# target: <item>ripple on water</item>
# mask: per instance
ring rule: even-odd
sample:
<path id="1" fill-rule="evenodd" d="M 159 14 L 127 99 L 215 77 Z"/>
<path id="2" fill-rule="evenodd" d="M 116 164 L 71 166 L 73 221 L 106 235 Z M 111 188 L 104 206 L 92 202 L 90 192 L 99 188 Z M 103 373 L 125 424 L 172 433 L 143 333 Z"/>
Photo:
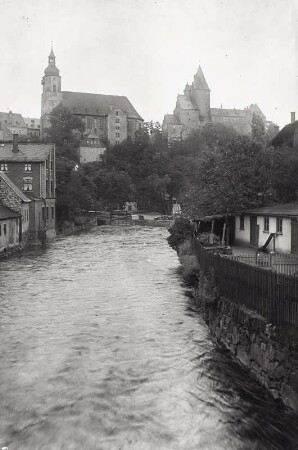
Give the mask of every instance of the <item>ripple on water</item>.
<path id="1" fill-rule="evenodd" d="M 85 234 L 58 239 L 46 248 L 31 249 L 16 257 L 1 262 L 0 308 L 1 378 L 0 445 L 15 449 L 116 449 L 156 450 L 195 449 L 296 449 L 298 440 L 297 418 L 272 400 L 223 350 L 216 347 L 179 278 L 177 255 L 167 246 L 165 229 L 126 227 L 98 227 Z"/>

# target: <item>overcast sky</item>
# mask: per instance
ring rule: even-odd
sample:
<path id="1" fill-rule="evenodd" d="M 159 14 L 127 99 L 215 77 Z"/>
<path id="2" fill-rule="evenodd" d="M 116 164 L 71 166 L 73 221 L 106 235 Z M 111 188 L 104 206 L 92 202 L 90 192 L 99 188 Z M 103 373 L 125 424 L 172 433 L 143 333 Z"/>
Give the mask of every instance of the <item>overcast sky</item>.
<path id="1" fill-rule="evenodd" d="M 186 83 L 191 81 L 200 63 L 211 91 L 211 107 L 242 108 L 256 102 L 268 119 L 282 126 L 290 121 L 290 111 L 298 111 L 298 0 L 80 0 L 0 0 L 1 83 L 0 92 L 0 111 L 20 112 L 23 116 L 40 117 L 41 80 L 53 40 L 56 63 L 62 77 L 62 90 L 120 95 L 126 95 L 145 120 L 162 120 L 164 114 L 174 111 L 177 93 L 182 93 Z"/>

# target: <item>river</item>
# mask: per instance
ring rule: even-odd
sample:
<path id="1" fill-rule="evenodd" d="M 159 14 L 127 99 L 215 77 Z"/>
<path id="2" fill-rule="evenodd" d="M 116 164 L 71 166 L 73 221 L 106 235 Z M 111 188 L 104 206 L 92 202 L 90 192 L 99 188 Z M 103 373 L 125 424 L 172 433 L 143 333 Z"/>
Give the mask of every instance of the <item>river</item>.
<path id="1" fill-rule="evenodd" d="M 169 450 L 298 449 L 298 417 L 276 403 L 226 352 L 215 345 L 205 324 L 182 283 L 178 271 L 179 263 L 175 252 L 166 243 L 167 230 L 160 228 L 118 227 L 97 227 L 86 233 L 58 239 L 44 248 L 34 248 L 0 261 L 0 336 L 1 348 L 0 381 L 0 448 L 40 450 L 80 449 L 91 450 Z"/>

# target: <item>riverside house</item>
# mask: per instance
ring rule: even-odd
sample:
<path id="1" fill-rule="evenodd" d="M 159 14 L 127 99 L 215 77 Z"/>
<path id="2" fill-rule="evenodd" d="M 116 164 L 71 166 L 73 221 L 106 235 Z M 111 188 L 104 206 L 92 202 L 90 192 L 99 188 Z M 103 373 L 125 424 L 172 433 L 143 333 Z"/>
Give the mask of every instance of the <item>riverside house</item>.
<path id="1" fill-rule="evenodd" d="M 23 144 L 18 144 L 18 134 L 13 135 L 13 142 L 0 143 L 0 171 L 6 176 L 5 181 L 2 176 L 2 182 L 8 185 L 7 179 L 10 180 L 10 189 L 13 185 L 18 188 L 18 193 L 24 195 L 29 201 L 29 237 L 31 241 L 43 241 L 56 235 L 55 226 L 55 149 L 54 144 L 27 143 Z M 3 197 L 0 202 L 3 205 L 9 206 Z M 19 195 L 23 201 L 22 195 Z"/>
<path id="2" fill-rule="evenodd" d="M 293 253 L 298 255 L 298 201 L 286 204 L 281 204 L 253 209 L 249 209 L 237 214 L 235 218 L 235 244 L 243 246 L 253 246 L 263 250 L 271 251 L 279 253 L 289 254 Z"/>
<path id="3" fill-rule="evenodd" d="M 20 226 L 21 222 L 21 215 L 18 213 L 4 206 L 0 206 L 0 253 L 4 253 L 12 249 L 20 244 L 21 236 L 21 230 Z"/>

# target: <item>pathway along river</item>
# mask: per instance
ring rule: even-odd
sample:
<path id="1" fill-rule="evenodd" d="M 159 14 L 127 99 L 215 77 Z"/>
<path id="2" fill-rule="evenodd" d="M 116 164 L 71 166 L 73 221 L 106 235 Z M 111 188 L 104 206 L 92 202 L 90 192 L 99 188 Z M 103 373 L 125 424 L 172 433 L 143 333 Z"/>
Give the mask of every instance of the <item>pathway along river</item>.
<path id="1" fill-rule="evenodd" d="M 214 344 L 203 321 L 195 310 L 179 277 L 177 255 L 166 245 L 167 230 L 154 228 L 98 227 L 85 234 L 58 239 L 46 248 L 37 248 L 0 262 L 1 275 L 0 324 L 1 355 L 0 372 L 0 448 L 6 446 L 9 450 L 30 449 L 139 450 L 146 449 L 225 450 L 240 449 L 298 449 L 298 419 L 273 401 L 223 350 Z"/>

